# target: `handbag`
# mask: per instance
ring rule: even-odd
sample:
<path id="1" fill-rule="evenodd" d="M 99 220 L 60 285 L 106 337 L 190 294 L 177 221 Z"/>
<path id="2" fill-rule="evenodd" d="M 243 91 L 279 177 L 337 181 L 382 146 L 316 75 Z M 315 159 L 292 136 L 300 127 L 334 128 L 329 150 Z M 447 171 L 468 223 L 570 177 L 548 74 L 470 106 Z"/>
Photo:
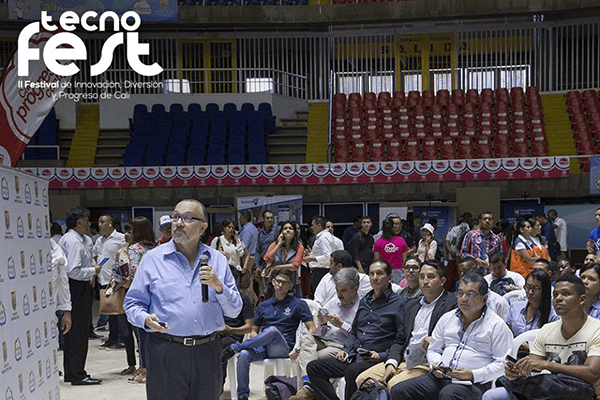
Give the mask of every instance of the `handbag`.
<path id="1" fill-rule="evenodd" d="M 272 375 L 267 378 L 264 382 L 266 386 L 265 391 L 266 396 L 268 400 L 288 400 L 291 396 L 295 395 L 297 390 L 296 386 L 297 384 L 297 380 L 295 377 L 279 376 Z"/>
<path id="2" fill-rule="evenodd" d="M 124 299 L 127 291 L 124 287 L 120 287 L 107 297 L 106 293 L 107 289 L 100 289 L 99 297 L 100 301 L 99 314 L 112 315 L 117 315 L 125 313 L 124 306 Z"/>
<path id="3" fill-rule="evenodd" d="M 363 382 L 356 392 L 352 395 L 351 400 L 389 400 L 390 398 L 389 394 L 386 388 L 381 385 L 375 378 L 369 377 Z"/>

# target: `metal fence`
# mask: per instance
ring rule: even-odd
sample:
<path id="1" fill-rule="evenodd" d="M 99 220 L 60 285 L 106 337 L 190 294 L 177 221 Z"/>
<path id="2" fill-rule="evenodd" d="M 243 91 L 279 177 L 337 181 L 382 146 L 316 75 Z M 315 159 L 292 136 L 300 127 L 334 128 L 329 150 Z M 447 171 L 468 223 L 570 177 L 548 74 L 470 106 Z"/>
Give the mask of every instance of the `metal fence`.
<path id="1" fill-rule="evenodd" d="M 539 18 L 531 22 L 463 25 L 456 24 L 426 28 L 415 26 L 390 26 L 375 28 L 331 28 L 326 32 L 276 32 L 219 34 L 217 38 L 184 38 L 185 34 L 164 38 L 153 38 L 147 34 L 139 40 L 150 45 L 150 55 L 140 57 L 145 64 L 157 62 L 165 71 L 156 77 L 144 77 L 133 72 L 127 62 L 124 46 L 117 47 L 110 67 L 104 74 L 95 77 L 89 76 L 89 65 L 99 61 L 104 38 L 91 37 L 85 40 L 90 56 L 90 61 L 78 63 L 82 71 L 72 80 L 82 84 L 73 90 L 82 93 L 101 90 L 131 93 L 162 93 L 166 91 L 189 93 L 232 93 L 269 92 L 306 100 L 328 100 L 330 83 L 334 92 L 359 93 L 403 90 L 476 89 L 536 85 L 541 92 L 556 92 L 600 87 L 600 22 L 591 19 L 558 23 L 544 22 Z M 15 40 L 0 41 L 0 55 L 5 65 Z M 110 83 L 121 85 L 111 88 Z"/>

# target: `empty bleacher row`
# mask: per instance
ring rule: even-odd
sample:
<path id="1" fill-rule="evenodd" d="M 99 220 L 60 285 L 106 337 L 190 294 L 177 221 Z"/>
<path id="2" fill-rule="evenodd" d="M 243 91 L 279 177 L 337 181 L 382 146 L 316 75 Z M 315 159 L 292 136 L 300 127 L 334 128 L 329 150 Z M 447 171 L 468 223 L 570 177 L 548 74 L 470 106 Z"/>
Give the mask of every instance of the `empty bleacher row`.
<path id="1" fill-rule="evenodd" d="M 453 159 L 542 156 L 547 155 L 547 144 L 540 95 L 535 87 L 529 87 L 525 93 L 520 87 L 510 89 L 484 89 L 480 96 L 477 90 L 454 90 L 451 94 L 448 90 L 418 92 L 413 90 L 406 95 L 403 91 L 395 92 L 393 96 L 388 92 L 359 94 L 354 92 L 348 96 L 339 93 L 334 96 L 332 112 L 332 136 L 335 162 L 348 162 Z"/>
<path id="2" fill-rule="evenodd" d="M 46 160 L 56 160 L 58 157 L 58 146 L 59 120 L 57 119 L 55 110 L 53 107 L 31 139 L 24 151 L 24 158 L 28 160 L 33 160 L 37 159 Z"/>
<path id="3" fill-rule="evenodd" d="M 124 155 L 124 166 L 197 165 L 243 164 L 264 164 L 268 162 L 267 158 L 266 135 L 275 132 L 275 122 L 270 103 L 261 103 L 256 111 L 252 103 L 244 103 L 239 111 L 234 103 L 226 103 L 221 111 L 216 103 L 208 103 L 203 111 L 198 103 L 189 104 L 186 112 L 181 104 L 174 103 L 167 112 L 163 104 L 154 104 L 149 111 L 144 104 L 135 104 L 133 117 L 130 121 L 131 139 Z"/>
<path id="4" fill-rule="evenodd" d="M 600 153 L 600 104 L 597 91 L 593 90 L 586 90 L 582 92 L 576 91 L 569 91 L 566 95 L 567 108 L 577 150 L 579 155 L 590 155 Z"/>

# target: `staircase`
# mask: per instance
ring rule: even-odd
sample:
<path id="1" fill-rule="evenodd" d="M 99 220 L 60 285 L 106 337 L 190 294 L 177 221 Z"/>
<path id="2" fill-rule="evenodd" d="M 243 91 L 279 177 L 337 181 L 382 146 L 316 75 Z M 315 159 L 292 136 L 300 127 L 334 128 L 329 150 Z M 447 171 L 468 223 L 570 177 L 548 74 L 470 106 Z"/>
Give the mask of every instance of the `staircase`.
<path id="1" fill-rule="evenodd" d="M 304 110 L 295 111 L 295 117 L 291 118 L 280 118 L 280 125 L 276 129 L 276 133 L 268 135 L 267 139 L 269 163 L 276 164 L 283 163 L 298 164 L 306 162 L 307 130 L 309 112 Z"/>
<path id="2" fill-rule="evenodd" d="M 94 165 L 100 125 L 99 118 L 99 105 L 90 104 L 92 105 L 81 105 L 79 117 L 73 137 L 66 166 L 70 168 L 77 167 L 93 167 Z"/>
<path id="3" fill-rule="evenodd" d="M 544 117 L 545 128 L 548 145 L 548 156 L 571 155 L 577 155 L 576 149 L 570 122 L 565 103 L 565 96 L 562 94 L 552 94 L 550 95 L 542 95 L 541 98 Z M 580 173 L 580 166 L 578 162 L 571 162 L 571 173 Z"/>
<path id="4" fill-rule="evenodd" d="M 306 163 L 328 163 L 328 136 L 329 114 L 329 103 L 309 103 L 308 118 L 308 133 L 306 155 Z"/>
<path id="5" fill-rule="evenodd" d="M 131 138 L 129 130 L 107 130 L 100 131 L 97 143 L 97 149 L 95 157 L 95 166 L 102 167 L 115 167 L 123 165 L 123 159 L 125 150 Z"/>

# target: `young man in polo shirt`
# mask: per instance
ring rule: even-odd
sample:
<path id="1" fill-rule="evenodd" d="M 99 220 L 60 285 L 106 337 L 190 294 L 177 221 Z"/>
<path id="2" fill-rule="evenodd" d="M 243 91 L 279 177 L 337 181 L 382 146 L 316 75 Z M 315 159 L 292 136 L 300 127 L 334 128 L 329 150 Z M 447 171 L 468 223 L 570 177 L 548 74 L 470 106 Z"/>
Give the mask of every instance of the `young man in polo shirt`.
<path id="1" fill-rule="evenodd" d="M 296 337 L 296 331 L 301 321 L 304 323 L 309 333 L 315 333 L 315 325 L 312 314 L 306 302 L 288 293 L 292 288 L 294 277 L 292 272 L 288 270 L 278 270 L 272 281 L 275 291 L 274 296 L 260 304 L 255 313 L 250 339 L 243 342 L 236 342 L 224 350 L 225 358 L 233 356 L 234 353 L 238 353 L 237 364 L 238 394 L 239 400 L 248 400 L 249 394 L 249 375 L 250 363 L 268 358 L 287 358 L 290 352 L 294 348 Z"/>

